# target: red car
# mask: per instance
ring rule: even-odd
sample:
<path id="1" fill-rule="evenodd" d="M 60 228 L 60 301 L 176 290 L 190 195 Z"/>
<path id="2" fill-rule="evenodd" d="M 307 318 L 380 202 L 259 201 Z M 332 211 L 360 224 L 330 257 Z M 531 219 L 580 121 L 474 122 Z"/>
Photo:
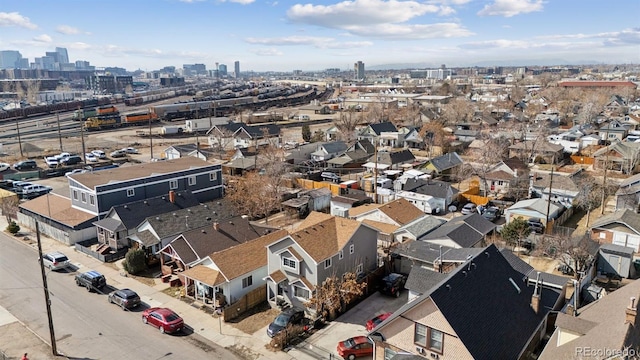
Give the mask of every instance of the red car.
<path id="1" fill-rule="evenodd" d="M 379 315 L 367 321 L 366 326 L 366 330 L 368 331 L 372 331 L 375 327 L 386 319 L 391 315 L 392 315 L 392 312 L 388 312 Z"/>
<path id="2" fill-rule="evenodd" d="M 143 323 L 152 325 L 158 327 L 161 333 L 172 333 L 180 331 L 183 329 L 184 325 L 183 319 L 173 311 L 167 308 L 152 307 L 143 311 L 142 318 Z"/>
<path id="3" fill-rule="evenodd" d="M 357 336 L 343 341 L 338 343 L 337 350 L 338 354 L 345 359 L 354 360 L 356 357 L 369 356 L 373 355 L 373 345 L 370 341 L 366 336 Z"/>

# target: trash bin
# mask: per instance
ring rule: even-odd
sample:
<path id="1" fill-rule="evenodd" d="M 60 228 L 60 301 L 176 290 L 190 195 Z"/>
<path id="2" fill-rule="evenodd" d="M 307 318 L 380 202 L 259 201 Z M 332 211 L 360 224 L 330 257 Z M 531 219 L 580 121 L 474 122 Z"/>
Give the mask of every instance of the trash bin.
<path id="1" fill-rule="evenodd" d="M 635 259 L 633 263 L 636 271 L 638 273 L 640 273 L 640 259 Z"/>

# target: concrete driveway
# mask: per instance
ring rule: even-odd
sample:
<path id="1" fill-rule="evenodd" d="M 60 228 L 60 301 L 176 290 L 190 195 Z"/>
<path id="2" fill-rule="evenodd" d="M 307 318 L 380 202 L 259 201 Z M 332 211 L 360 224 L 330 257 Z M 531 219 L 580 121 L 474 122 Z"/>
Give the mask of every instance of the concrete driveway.
<path id="1" fill-rule="evenodd" d="M 294 351 L 300 351 L 308 355 L 312 352 L 317 359 L 324 358 L 328 359 L 330 353 L 339 359 L 336 349 L 338 342 L 342 341 L 351 337 L 368 334 L 365 327 L 367 321 L 372 318 L 380 314 L 387 312 L 394 312 L 407 302 L 408 294 L 408 290 L 404 290 L 398 298 L 383 295 L 378 292 L 374 293 L 337 319 L 327 325 L 313 334 L 303 343 L 290 353 L 292 356 Z"/>

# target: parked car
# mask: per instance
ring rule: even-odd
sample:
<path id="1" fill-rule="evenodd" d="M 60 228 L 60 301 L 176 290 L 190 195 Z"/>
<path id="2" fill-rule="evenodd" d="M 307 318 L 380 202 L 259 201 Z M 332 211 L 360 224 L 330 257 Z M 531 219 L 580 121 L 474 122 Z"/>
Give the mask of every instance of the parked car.
<path id="1" fill-rule="evenodd" d="M 338 343 L 337 347 L 337 351 L 339 355 L 345 359 L 353 360 L 357 357 L 369 356 L 373 355 L 373 345 L 371 341 L 368 337 L 364 336 L 357 336 L 345 340 Z"/>
<path id="2" fill-rule="evenodd" d="M 123 150 L 116 150 L 110 153 L 110 157 L 114 158 L 118 158 L 125 157 L 127 154 L 128 153 Z"/>
<path id="3" fill-rule="evenodd" d="M 461 210 L 461 213 L 464 215 L 468 215 L 477 212 L 477 208 L 476 204 L 472 203 L 466 203 Z"/>
<path id="4" fill-rule="evenodd" d="M 80 156 L 76 155 L 70 155 L 70 156 L 61 160 L 60 161 L 61 164 L 66 166 L 75 165 L 83 162 L 83 160 Z"/>
<path id="5" fill-rule="evenodd" d="M 122 149 L 122 151 L 124 151 L 128 154 L 137 154 L 138 152 L 139 151 L 135 148 L 131 147 L 127 147 Z"/>
<path id="6" fill-rule="evenodd" d="M 366 329 L 367 331 L 371 331 L 379 324 L 392 315 L 392 312 L 388 312 L 379 315 L 371 319 L 366 322 Z"/>
<path id="7" fill-rule="evenodd" d="M 37 169 L 37 164 L 35 160 L 24 160 L 18 162 L 13 165 L 14 169 L 19 171 Z"/>
<path id="8" fill-rule="evenodd" d="M 483 217 L 488 220 L 492 222 L 497 221 L 500 217 L 502 214 L 501 210 L 497 207 L 493 206 L 486 208 L 482 214 Z"/>
<path id="9" fill-rule="evenodd" d="M 109 303 L 115 304 L 119 306 L 124 310 L 133 308 L 139 305 L 141 301 L 139 295 L 135 292 L 127 288 L 118 290 L 112 292 L 108 294 L 107 299 Z"/>
<path id="10" fill-rule="evenodd" d="M 77 174 L 82 174 L 88 172 L 88 170 L 84 169 L 75 169 L 73 170 L 65 173 L 65 175 L 66 177 Z"/>
<path id="11" fill-rule="evenodd" d="M 7 163 L 0 163 L 0 172 L 3 172 L 11 168 L 11 165 Z"/>
<path id="12" fill-rule="evenodd" d="M 92 153 L 86 153 L 85 156 L 86 161 L 91 162 L 98 162 L 98 157 L 94 156 L 96 155 Z"/>
<path id="13" fill-rule="evenodd" d="M 407 279 L 404 275 L 396 273 L 390 273 L 382 279 L 382 286 L 379 290 L 384 294 L 391 295 L 399 298 L 401 290 L 403 289 Z"/>
<path id="14" fill-rule="evenodd" d="M 13 191 L 20 197 L 22 197 L 23 189 L 28 186 L 34 185 L 33 183 L 25 181 L 14 181 L 13 184 Z"/>
<path id="15" fill-rule="evenodd" d="M 528 218 L 527 222 L 531 231 L 540 234 L 544 233 L 544 229 L 545 227 L 542 223 L 540 218 Z"/>
<path id="16" fill-rule="evenodd" d="M 149 324 L 158 327 L 161 333 L 173 333 L 181 331 L 184 326 L 184 322 L 182 318 L 169 308 L 163 308 L 153 307 L 143 311 L 142 316 L 142 320 L 144 324 Z"/>
<path id="17" fill-rule="evenodd" d="M 47 194 L 53 190 L 53 188 L 45 185 L 33 184 L 34 185 L 23 186 L 22 191 L 20 196 L 25 199 L 31 199 Z"/>
<path id="18" fill-rule="evenodd" d="M 105 152 L 97 149 L 90 152 L 95 155 L 98 159 L 106 159 L 106 157 L 107 157 Z"/>
<path id="19" fill-rule="evenodd" d="M 76 274 L 75 281 L 78 286 L 84 286 L 88 292 L 96 290 L 97 291 L 103 289 L 106 285 L 106 279 L 103 275 L 96 271 L 93 270 L 78 274 Z"/>
<path id="20" fill-rule="evenodd" d="M 341 180 L 340 176 L 332 172 L 322 172 L 321 175 L 322 180 L 327 181 L 336 182 L 334 183 L 339 183 Z"/>
<path id="21" fill-rule="evenodd" d="M 70 265 L 70 262 L 66 255 L 60 252 L 51 252 L 53 253 L 42 254 L 42 260 L 45 267 L 51 270 L 58 270 L 66 268 Z"/>
<path id="22" fill-rule="evenodd" d="M 267 329 L 267 335 L 272 338 L 288 326 L 302 323 L 305 316 L 304 310 L 297 308 L 288 308 L 279 314 L 269 325 Z"/>

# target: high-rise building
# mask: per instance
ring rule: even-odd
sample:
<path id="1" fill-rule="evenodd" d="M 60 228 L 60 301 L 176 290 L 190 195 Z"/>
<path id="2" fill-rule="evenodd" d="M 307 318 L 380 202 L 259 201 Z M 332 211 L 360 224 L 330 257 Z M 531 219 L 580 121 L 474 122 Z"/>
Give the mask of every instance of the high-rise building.
<path id="1" fill-rule="evenodd" d="M 354 79 L 357 81 L 363 81 L 365 78 L 365 64 L 361 61 L 359 61 L 354 64 Z"/>
<path id="2" fill-rule="evenodd" d="M 56 47 L 55 50 L 56 53 L 58 53 L 58 62 L 62 64 L 66 64 L 69 63 L 69 59 L 67 49 L 65 48 L 60 47 Z"/>
<path id="3" fill-rule="evenodd" d="M 7 69 L 22 68 L 21 65 L 23 65 L 22 56 L 19 51 L 11 50 L 4 50 L 0 52 L 0 69 Z M 24 59 L 27 61 L 27 65 L 28 63 L 28 59 Z"/>
<path id="4" fill-rule="evenodd" d="M 227 65 L 225 64 L 220 64 L 218 67 L 219 75 L 222 77 L 226 77 L 227 75 Z"/>
<path id="5" fill-rule="evenodd" d="M 234 64 L 234 75 L 236 79 L 240 77 L 240 63 L 239 61 L 235 61 Z"/>

